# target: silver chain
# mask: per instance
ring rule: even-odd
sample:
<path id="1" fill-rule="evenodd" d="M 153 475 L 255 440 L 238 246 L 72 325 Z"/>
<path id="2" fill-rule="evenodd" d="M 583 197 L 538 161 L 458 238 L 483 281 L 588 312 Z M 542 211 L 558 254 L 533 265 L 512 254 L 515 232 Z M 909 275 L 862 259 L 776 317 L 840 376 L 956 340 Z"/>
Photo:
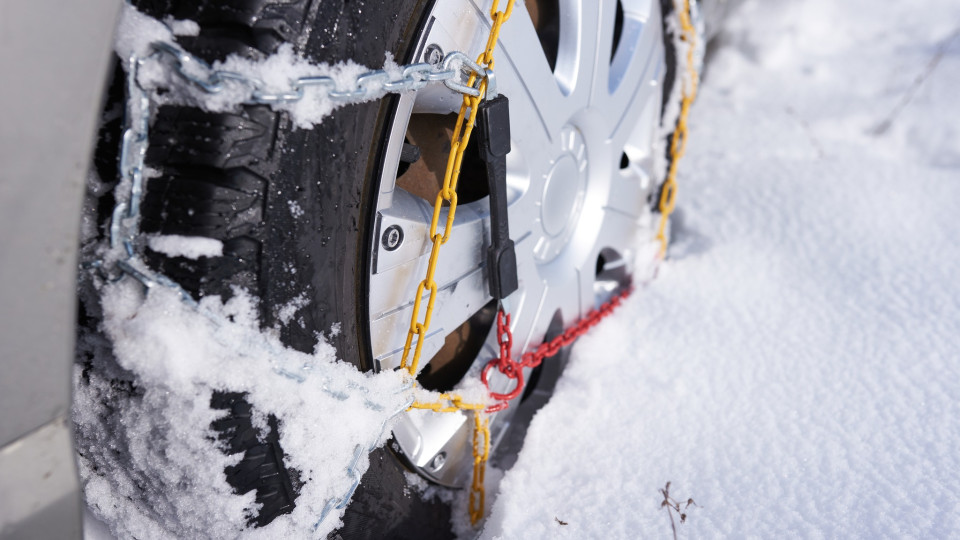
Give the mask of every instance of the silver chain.
<path id="1" fill-rule="evenodd" d="M 342 104 L 362 102 L 385 93 L 398 93 L 418 90 L 431 83 L 440 82 L 457 93 L 479 96 L 480 79 L 494 80 L 491 70 L 482 68 L 462 52 L 454 51 L 435 64 L 419 63 L 399 67 L 400 78 L 393 78 L 386 70 L 372 70 L 358 75 L 352 82 L 351 88 L 338 88 L 333 78 L 326 76 L 301 77 L 293 81 L 288 90 L 272 93 L 264 92 L 265 85 L 261 80 L 230 71 L 212 69 L 207 63 L 172 43 L 153 42 L 154 55 L 171 59 L 176 73 L 184 80 L 207 93 L 219 93 L 228 84 L 237 84 L 251 89 L 248 104 L 280 104 L 296 102 L 305 98 L 307 87 L 318 91 L 314 98 L 328 98 Z M 162 286 L 175 290 L 186 303 L 194 307 L 199 306 L 189 293 L 173 280 L 148 268 L 137 252 L 137 241 L 140 236 L 140 205 L 144 187 L 145 160 L 149 143 L 150 95 L 139 83 L 137 77 L 144 58 L 133 56 L 128 60 L 127 79 L 127 126 L 123 134 L 120 151 L 119 174 L 122 181 L 118 187 L 110 228 L 110 246 L 114 249 L 123 247 L 124 255 L 115 261 L 115 276 L 129 275 L 147 288 Z M 103 261 L 99 260 L 84 265 L 106 271 Z M 463 83 L 476 74 L 474 86 Z M 488 88 L 487 94 L 492 95 L 496 91 Z"/>
<path id="2" fill-rule="evenodd" d="M 399 67 L 400 78 L 392 77 L 386 70 L 372 70 L 357 76 L 348 88 L 339 87 L 330 76 L 300 77 L 292 82 L 288 90 L 272 93 L 264 91 L 265 85 L 262 81 L 235 72 L 211 69 L 205 62 L 170 43 L 156 42 L 152 44 L 156 56 L 171 60 L 176 73 L 184 80 L 207 93 L 218 93 L 231 83 L 251 89 L 247 103 L 272 105 L 295 102 L 306 98 L 308 88 L 317 92 L 314 97 L 330 99 L 340 104 L 363 102 L 383 94 L 416 91 L 431 83 L 442 82 L 453 91 L 474 96 L 479 96 L 479 81 L 484 78 L 493 81 L 492 72 L 482 68 L 461 52 L 448 53 L 438 64 L 420 63 Z M 126 128 L 122 136 L 119 165 L 120 182 L 116 190 L 116 201 L 109 230 L 109 241 L 114 261 L 111 268 L 101 260 L 86 263 L 85 267 L 98 269 L 113 282 L 129 275 L 146 288 L 165 287 L 176 292 L 185 303 L 219 325 L 224 323 L 222 317 L 203 309 L 183 287 L 166 276 L 149 268 L 138 252 L 140 229 L 140 205 L 144 188 L 145 161 L 149 143 L 150 95 L 138 82 L 137 75 L 145 59 L 133 56 L 128 60 L 127 81 Z M 352 483 L 343 494 L 327 501 L 313 529 L 318 528 L 333 509 L 343 509 L 349 502 L 361 479 L 360 461 L 363 454 L 374 451 L 392 419 L 412 405 L 414 398 L 411 394 L 402 407 L 384 418 L 377 435 L 368 445 L 358 445 L 345 473 Z M 318 389 L 339 400 L 348 400 L 347 391 L 364 393 L 367 389 L 348 384 L 346 390 L 333 389 L 329 378 L 324 377 Z M 290 367 L 273 365 L 275 373 L 302 382 L 306 380 L 307 366 Z M 277 358 L 276 347 L 265 340 L 258 340 L 252 345 L 268 358 Z M 364 396 L 365 407 L 376 412 L 384 412 L 382 406 Z M 398 393 L 407 393 L 414 387 L 412 379 L 398 389 Z M 474 87 L 463 83 L 476 74 Z"/>
<path id="3" fill-rule="evenodd" d="M 266 85 L 262 80 L 231 71 L 213 69 L 203 60 L 168 42 L 153 42 L 153 49 L 170 60 L 177 74 L 182 78 L 207 93 L 213 94 L 218 93 L 231 84 L 247 88 L 250 92 L 249 103 L 271 105 L 292 103 L 304 99 L 309 89 L 315 92 L 314 97 L 322 99 L 327 98 L 339 104 L 357 103 L 369 100 L 386 93 L 400 93 L 419 90 L 430 83 L 441 82 L 453 91 L 475 97 L 480 95 L 479 80 L 487 76 L 487 71 L 462 52 L 456 51 L 449 53 L 436 63 L 418 63 L 398 67 L 399 79 L 382 69 L 368 71 L 359 75 L 345 87 L 338 85 L 333 77 L 322 75 L 300 77 L 291 81 L 289 88 L 279 92 L 265 92 Z M 471 86 L 464 83 L 472 73 L 476 75 L 476 84 Z"/>
<path id="4" fill-rule="evenodd" d="M 360 469 L 360 459 L 363 454 L 368 454 L 376 449 L 380 440 L 383 436 L 390 421 L 413 405 L 415 399 L 411 396 L 403 406 L 395 411 L 388 417 L 384 419 L 380 427 L 379 434 L 367 447 L 357 445 L 351 462 L 346 471 L 348 476 L 352 481 L 351 485 L 341 496 L 332 498 L 326 502 L 317 521 L 314 526 L 314 531 L 318 528 L 333 509 L 341 510 L 346 507 L 358 487 L 362 477 L 362 473 Z"/>

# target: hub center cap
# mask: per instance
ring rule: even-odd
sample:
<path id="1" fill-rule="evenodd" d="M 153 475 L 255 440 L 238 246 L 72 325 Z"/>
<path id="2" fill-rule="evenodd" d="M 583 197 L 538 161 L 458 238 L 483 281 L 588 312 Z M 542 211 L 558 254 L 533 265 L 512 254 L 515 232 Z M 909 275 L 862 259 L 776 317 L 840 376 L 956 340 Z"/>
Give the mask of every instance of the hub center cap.
<path id="1" fill-rule="evenodd" d="M 588 182 L 587 173 L 588 168 L 586 144 L 583 134 L 577 129 L 571 126 L 565 126 L 561 132 L 559 157 L 554 161 L 549 171 L 546 175 L 540 203 L 540 218 L 544 234 L 534 251 L 538 259 L 545 261 L 552 259 L 560 252 L 569 239 L 579 219 Z"/>
<path id="2" fill-rule="evenodd" d="M 577 161 L 569 154 L 564 154 L 559 159 L 548 174 L 542 198 L 541 213 L 544 231 L 550 236 L 558 236 L 563 232 L 572 216 L 580 189 L 580 178 Z"/>

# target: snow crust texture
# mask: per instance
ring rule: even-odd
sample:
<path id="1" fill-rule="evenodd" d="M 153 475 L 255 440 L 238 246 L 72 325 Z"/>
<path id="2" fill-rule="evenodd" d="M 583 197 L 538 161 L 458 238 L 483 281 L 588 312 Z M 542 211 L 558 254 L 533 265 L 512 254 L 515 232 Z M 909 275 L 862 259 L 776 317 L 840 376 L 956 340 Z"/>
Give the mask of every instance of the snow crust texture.
<path id="1" fill-rule="evenodd" d="M 671 523 L 658 490 L 671 480 L 671 495 L 681 502 L 696 501 L 677 533 L 688 538 L 947 538 L 960 536 L 960 244 L 957 239 L 960 210 L 960 39 L 960 4 L 950 0 L 876 2 L 815 0 L 747 1 L 731 16 L 723 43 L 710 63 L 692 118 L 688 155 L 680 166 L 679 208 L 669 260 L 649 287 L 638 290 L 617 314 L 578 342 L 553 399 L 534 419 L 518 462 L 505 476 L 483 538 L 669 538 Z"/>

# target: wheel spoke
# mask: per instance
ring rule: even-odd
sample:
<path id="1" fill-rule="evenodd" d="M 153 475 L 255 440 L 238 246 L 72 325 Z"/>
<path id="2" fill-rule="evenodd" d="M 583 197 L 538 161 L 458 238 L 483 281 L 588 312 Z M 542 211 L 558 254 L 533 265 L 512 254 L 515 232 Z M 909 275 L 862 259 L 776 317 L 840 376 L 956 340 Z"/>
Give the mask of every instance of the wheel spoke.
<path id="1" fill-rule="evenodd" d="M 610 92 L 609 83 L 611 68 L 609 55 L 613 45 L 617 2 L 616 0 L 596 1 L 598 11 L 594 20 L 595 32 L 586 32 L 593 35 L 592 44 L 592 57 L 593 67 L 589 74 L 590 105 L 595 108 L 604 106 L 609 99 Z"/>
<path id="2" fill-rule="evenodd" d="M 561 0 L 559 5 L 561 17 L 560 42 L 555 73 L 556 78 L 568 101 L 567 109 L 574 112 L 585 108 L 589 105 L 592 94 L 592 84 L 598 64 L 599 43 L 602 33 L 598 33 L 603 3 L 599 1 L 585 2 L 578 0 Z"/>
<path id="3" fill-rule="evenodd" d="M 547 294 L 545 278 L 540 274 L 540 269 L 534 259 L 531 244 L 533 240 L 531 234 L 520 238 L 517 243 L 518 275 L 521 289 L 506 300 L 506 306 L 511 314 L 514 327 L 514 341 L 513 354 L 519 354 L 539 344 L 555 308 L 544 304 L 547 300 L 551 300 Z"/>
<path id="4" fill-rule="evenodd" d="M 609 196 L 605 207 L 631 217 L 635 220 L 639 218 L 644 210 L 647 195 L 651 187 L 652 181 L 649 175 L 637 165 L 631 165 L 626 169 L 615 171 L 610 183 Z"/>
<path id="5" fill-rule="evenodd" d="M 564 113 L 568 106 L 547 60 L 535 29 L 525 9 L 518 6 L 508 25 L 503 26 L 496 55 L 496 73 L 500 90 L 508 95 L 511 100 L 511 114 L 514 125 L 522 125 L 527 130 L 533 130 L 535 125 L 539 124 L 551 139 L 569 115 Z M 533 111 L 537 116 L 524 117 L 524 111 Z"/>
<path id="6" fill-rule="evenodd" d="M 380 235 L 375 250 L 370 302 L 372 346 L 374 357 L 386 364 L 392 364 L 390 359 L 402 348 L 410 322 L 417 286 L 426 274 L 432 245 L 428 237 L 430 219 L 432 210 L 427 202 L 398 188 L 394 193 L 391 208 L 380 210 Z M 482 202 L 458 206 L 453 230 L 447 243 L 442 246 L 435 277 L 438 290 L 423 358 L 429 358 L 428 344 L 438 349 L 443 342 L 443 338 L 485 305 L 489 300 L 483 267 L 484 238 L 489 237 L 489 214 Z M 384 236 L 391 227 L 400 227 L 403 239 L 399 246 L 391 251 L 386 248 Z M 421 304 L 420 321 L 425 316 L 426 302 Z M 441 215 L 442 223 L 446 213 Z"/>
<path id="7" fill-rule="evenodd" d="M 626 8 L 619 46 L 611 64 L 603 62 L 604 69 L 598 69 L 593 88 L 594 93 L 592 104 L 597 110 L 597 115 L 608 123 L 607 136 L 622 145 L 637 123 L 637 119 L 650 102 L 658 102 L 659 83 L 664 69 L 662 41 L 662 31 L 659 25 L 659 5 L 654 2 L 627 2 L 626 4 L 641 4 Z M 605 24 L 613 25 L 613 20 L 605 20 Z M 607 12 L 608 18 L 613 16 Z"/>

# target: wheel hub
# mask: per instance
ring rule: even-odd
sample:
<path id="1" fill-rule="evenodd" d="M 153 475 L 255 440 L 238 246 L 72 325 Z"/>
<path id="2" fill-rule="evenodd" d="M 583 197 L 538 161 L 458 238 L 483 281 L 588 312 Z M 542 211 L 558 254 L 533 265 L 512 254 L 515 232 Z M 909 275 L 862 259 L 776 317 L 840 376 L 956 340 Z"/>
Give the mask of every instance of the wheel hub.
<path id="1" fill-rule="evenodd" d="M 582 132 L 571 126 L 564 126 L 561 136 L 561 152 L 546 175 L 540 203 L 540 215 L 544 236 L 535 248 L 535 253 L 539 261 L 544 262 L 551 260 L 561 251 L 578 223 L 588 182 L 588 168 L 586 142 Z"/>

